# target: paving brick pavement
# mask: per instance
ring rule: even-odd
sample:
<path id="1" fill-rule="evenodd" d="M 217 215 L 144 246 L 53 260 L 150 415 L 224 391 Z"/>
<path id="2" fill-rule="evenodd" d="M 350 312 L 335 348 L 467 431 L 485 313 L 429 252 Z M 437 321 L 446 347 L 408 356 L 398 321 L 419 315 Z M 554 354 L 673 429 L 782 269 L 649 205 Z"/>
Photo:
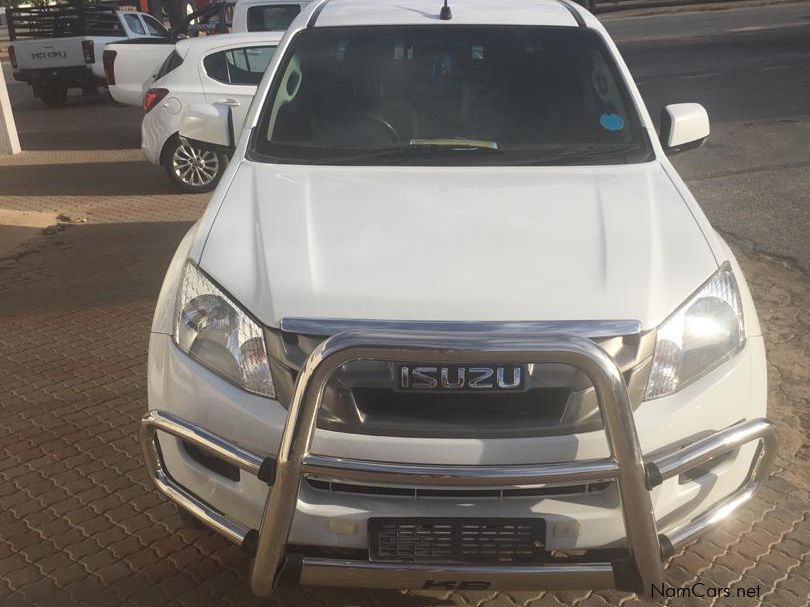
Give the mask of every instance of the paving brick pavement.
<path id="1" fill-rule="evenodd" d="M 0 208 L 47 210 L 87 218 L 89 222 L 38 238 L 16 256 L 0 262 L 0 606 L 18 606 L 283 605 L 409 607 L 460 605 L 483 607 L 631 606 L 650 604 L 632 595 L 613 592 L 425 593 L 296 588 L 277 595 L 268 603 L 252 597 L 248 589 L 248 559 L 235 547 L 207 530 L 185 526 L 176 509 L 157 494 L 144 472 L 135 435 L 136 423 L 145 408 L 146 351 L 151 313 L 165 268 L 178 241 L 204 208 L 206 197 L 170 195 L 160 175 L 123 151 L 109 155 L 107 150 L 72 158 L 76 174 L 89 181 L 102 164 L 105 184 L 132 173 L 141 181 L 120 195 L 92 195 L 90 181 L 61 196 L 40 184 L 59 161 L 58 151 L 33 152 L 0 162 Z M 784 436 L 778 470 L 761 493 L 728 522 L 684 549 L 672 559 L 666 573 L 673 586 L 700 581 L 709 586 L 762 587 L 759 599 L 681 599 L 658 601 L 658 605 L 807 605 L 810 591 L 810 522 L 808 518 L 808 430 L 810 426 L 810 364 L 806 359 L 810 337 L 810 279 L 785 263 L 759 255 L 742 243 L 734 243 L 754 291 L 768 339 L 771 413 Z M 29 171 L 20 174 L 25 187 L 14 183 L 15 168 L 23 166 Z M 12 196 L 3 191 L 10 178 Z"/>

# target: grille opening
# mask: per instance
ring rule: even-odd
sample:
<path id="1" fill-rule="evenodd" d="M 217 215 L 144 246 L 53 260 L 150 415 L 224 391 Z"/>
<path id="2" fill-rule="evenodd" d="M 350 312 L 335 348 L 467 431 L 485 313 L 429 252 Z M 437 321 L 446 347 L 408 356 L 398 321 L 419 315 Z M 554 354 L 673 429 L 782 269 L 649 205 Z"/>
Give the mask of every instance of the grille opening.
<path id="1" fill-rule="evenodd" d="M 425 498 L 474 499 L 492 498 L 497 499 L 523 497 L 539 497 L 580 495 L 605 491 L 612 484 L 608 481 L 596 483 L 516 489 L 430 489 L 360 485 L 336 482 L 313 478 L 306 478 L 307 484 L 316 490 L 363 495 L 373 495 L 383 497 L 407 497 L 413 499 Z"/>
<path id="2" fill-rule="evenodd" d="M 362 425 L 352 427 L 352 432 L 387 436 L 456 437 L 494 438 L 499 437 L 531 436 L 554 429 L 555 433 L 568 431 L 560 424 L 570 393 L 570 388 L 537 388 L 518 393 L 461 393 L 457 394 L 402 392 L 386 388 L 356 387 L 351 391 L 353 404 L 362 420 Z M 322 420 L 319 426 L 327 429 L 340 431 L 341 422 Z"/>
<path id="3" fill-rule="evenodd" d="M 240 469 L 237 467 L 214 456 L 186 441 L 181 440 L 182 447 L 188 456 L 198 464 L 215 473 L 237 483 L 240 479 Z"/>
<path id="4" fill-rule="evenodd" d="M 421 518 L 392 519 L 388 518 L 369 518 L 368 525 L 371 560 L 395 562 L 480 563 L 530 563 L 543 562 L 545 558 L 546 525 L 544 520 L 539 518 L 527 519 Z"/>

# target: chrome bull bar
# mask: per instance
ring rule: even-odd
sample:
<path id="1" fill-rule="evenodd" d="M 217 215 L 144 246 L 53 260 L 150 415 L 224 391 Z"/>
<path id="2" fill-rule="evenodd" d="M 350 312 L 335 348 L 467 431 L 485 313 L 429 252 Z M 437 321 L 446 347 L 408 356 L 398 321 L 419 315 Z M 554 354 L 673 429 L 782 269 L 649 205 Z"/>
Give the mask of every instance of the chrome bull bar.
<path id="1" fill-rule="evenodd" d="M 327 339 L 313 351 L 299 374 L 277 457 L 261 457 L 168 412 L 150 411 L 141 422 L 140 439 L 150 476 L 163 494 L 210 527 L 226 536 L 254 557 L 250 586 L 257 595 L 269 595 L 280 583 L 406 589 L 424 588 L 427 582 L 467 589 L 617 589 L 641 592 L 663 582 L 663 564 L 676 548 L 726 516 L 751 497 L 770 472 L 776 452 L 776 431 L 765 418 L 742 422 L 688 445 L 644 461 L 623 376 L 613 359 L 591 340 L 574 335 L 431 332 L 415 330 L 350 330 Z M 410 464 L 367 461 L 312 454 L 310 450 L 324 389 L 332 374 L 343 365 L 358 360 L 393 362 L 418 360 L 422 363 L 487 364 L 565 363 L 580 369 L 594 385 L 611 457 L 580 461 L 503 466 Z M 570 482 L 617 481 L 627 540 L 628 560 L 600 563 L 527 565 L 447 565 L 388 563 L 309 557 L 287 554 L 287 541 L 297 505 L 301 479 L 310 474 L 337 480 L 450 487 L 521 487 Z M 269 489 L 259 529 L 252 529 L 218 511 L 174 481 L 165 469 L 156 434 L 159 430 L 183 439 L 268 483 Z M 735 493 L 687 523 L 659 533 L 649 491 L 662 482 L 754 440 L 761 443 L 745 483 Z"/>

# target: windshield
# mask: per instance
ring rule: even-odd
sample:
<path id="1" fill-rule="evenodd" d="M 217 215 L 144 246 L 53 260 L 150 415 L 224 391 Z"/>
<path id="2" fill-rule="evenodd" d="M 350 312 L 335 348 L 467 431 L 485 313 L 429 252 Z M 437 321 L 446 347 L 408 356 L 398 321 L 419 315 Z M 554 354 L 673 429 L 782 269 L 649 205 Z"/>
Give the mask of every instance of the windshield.
<path id="1" fill-rule="evenodd" d="M 390 26 L 382 27 L 314 28 L 301 31 L 291 42 L 276 73 L 253 142 L 254 158 L 270 162 L 328 164 L 525 165 L 618 164 L 650 160 L 652 154 L 648 139 L 618 71 L 597 32 L 582 28 L 491 26 Z"/>

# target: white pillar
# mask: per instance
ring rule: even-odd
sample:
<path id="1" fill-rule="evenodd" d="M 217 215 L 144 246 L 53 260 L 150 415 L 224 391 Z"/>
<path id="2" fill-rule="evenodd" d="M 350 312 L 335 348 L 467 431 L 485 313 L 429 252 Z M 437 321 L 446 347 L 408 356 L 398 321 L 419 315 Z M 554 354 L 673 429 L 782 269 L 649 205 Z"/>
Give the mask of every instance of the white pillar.
<path id="1" fill-rule="evenodd" d="M 0 68 L 0 95 L 0 154 L 4 155 L 20 153 L 21 149 L 10 101 L 5 76 Z"/>

